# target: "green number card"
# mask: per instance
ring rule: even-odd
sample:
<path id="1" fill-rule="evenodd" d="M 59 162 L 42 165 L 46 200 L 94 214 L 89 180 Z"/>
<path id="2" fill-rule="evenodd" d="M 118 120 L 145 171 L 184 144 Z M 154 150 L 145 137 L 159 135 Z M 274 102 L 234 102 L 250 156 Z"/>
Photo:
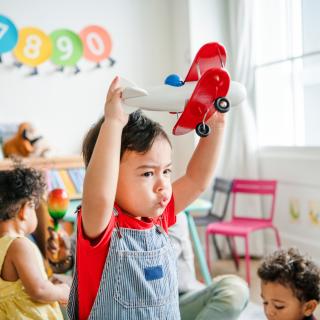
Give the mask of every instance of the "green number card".
<path id="1" fill-rule="evenodd" d="M 83 54 L 83 46 L 82 42 L 80 38 L 77 34 L 70 30 L 66 29 L 60 29 L 56 30 L 50 34 L 50 38 L 53 46 L 53 50 L 51 58 L 51 61 L 55 64 L 59 66 L 75 66 Z"/>

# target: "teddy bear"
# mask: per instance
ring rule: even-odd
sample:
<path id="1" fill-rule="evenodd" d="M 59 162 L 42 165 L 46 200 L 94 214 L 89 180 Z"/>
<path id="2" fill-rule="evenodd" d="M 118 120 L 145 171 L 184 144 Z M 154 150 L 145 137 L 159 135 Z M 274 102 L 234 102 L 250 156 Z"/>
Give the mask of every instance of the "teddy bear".
<path id="1" fill-rule="evenodd" d="M 40 135 L 38 135 L 35 129 L 29 122 L 24 122 L 19 125 L 18 130 L 15 135 L 7 140 L 3 144 L 3 153 L 5 157 L 15 156 L 30 157 L 40 157 L 45 156 L 50 149 L 49 145 L 45 142 L 44 138 Z"/>

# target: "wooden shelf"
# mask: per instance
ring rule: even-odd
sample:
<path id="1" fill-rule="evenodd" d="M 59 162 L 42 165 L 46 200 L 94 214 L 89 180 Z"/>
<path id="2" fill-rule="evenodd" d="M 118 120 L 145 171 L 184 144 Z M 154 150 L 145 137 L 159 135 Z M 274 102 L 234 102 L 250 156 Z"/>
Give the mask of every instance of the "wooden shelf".
<path id="1" fill-rule="evenodd" d="M 57 169 L 72 168 L 76 168 L 85 167 L 81 156 L 77 155 L 72 156 L 44 158 L 46 157 L 36 158 L 21 158 L 23 164 L 27 166 L 32 167 L 39 169 Z M 12 169 L 13 163 L 11 159 L 5 159 L 0 161 L 0 170 L 5 170 Z"/>
<path id="2" fill-rule="evenodd" d="M 28 167 L 35 168 L 39 170 L 58 170 L 79 168 L 83 168 L 84 164 L 81 156 L 73 155 L 74 156 L 59 157 L 43 158 L 45 157 L 39 158 L 21 158 L 22 163 Z M 13 169 L 13 161 L 10 159 L 0 160 L 0 171 Z M 79 200 L 83 197 L 81 193 L 76 193 L 69 195 L 71 200 Z M 66 187 L 67 193 L 68 191 Z"/>

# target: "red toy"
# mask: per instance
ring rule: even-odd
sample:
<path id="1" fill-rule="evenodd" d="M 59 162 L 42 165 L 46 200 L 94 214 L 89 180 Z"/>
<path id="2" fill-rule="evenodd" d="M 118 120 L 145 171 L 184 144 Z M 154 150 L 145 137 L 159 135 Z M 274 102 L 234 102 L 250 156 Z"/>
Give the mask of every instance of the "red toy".
<path id="1" fill-rule="evenodd" d="M 184 82 L 198 81 L 190 99 L 187 103 L 182 114 L 179 118 L 173 129 L 174 135 L 182 135 L 194 129 L 199 136 L 204 137 L 210 133 L 210 127 L 204 122 L 212 116 L 216 110 L 223 113 L 229 111 L 230 107 L 229 101 L 225 97 L 228 92 L 230 84 L 230 78 L 227 72 L 223 68 L 226 61 L 226 51 L 219 43 L 210 43 L 203 46 L 198 52 L 191 66 Z"/>
<path id="2" fill-rule="evenodd" d="M 177 114 L 179 118 L 173 129 L 173 134 L 180 135 L 187 133 L 195 129 L 197 134 L 202 137 L 207 136 L 210 132 L 210 128 L 205 122 L 217 111 L 222 113 L 227 112 L 231 106 L 239 105 L 246 97 L 246 90 L 241 84 L 230 80 L 228 73 L 224 68 L 226 61 L 226 52 L 223 46 L 214 42 L 203 45 L 197 53 L 186 77 L 183 82 L 177 75 L 171 75 L 166 78 L 165 84 L 153 87 L 149 89 L 142 89 L 126 81 L 122 95 L 124 104 L 131 107 L 139 108 L 156 111 L 166 111 Z"/>

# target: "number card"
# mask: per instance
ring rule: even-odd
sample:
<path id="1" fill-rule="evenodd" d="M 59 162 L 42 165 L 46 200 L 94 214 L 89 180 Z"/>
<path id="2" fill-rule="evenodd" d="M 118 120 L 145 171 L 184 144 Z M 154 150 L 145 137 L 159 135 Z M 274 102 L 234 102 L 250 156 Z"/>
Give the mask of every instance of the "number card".
<path id="1" fill-rule="evenodd" d="M 22 28 L 19 32 L 19 38 L 18 43 L 14 51 L 14 54 L 18 61 L 32 67 L 36 67 L 45 61 L 50 57 L 52 51 L 52 47 L 50 39 L 44 32 L 39 29 L 32 27 Z"/>
<path id="2" fill-rule="evenodd" d="M 80 38 L 77 34 L 70 30 L 64 29 L 56 30 L 50 34 L 50 38 L 52 42 L 53 46 L 53 52 L 51 57 L 51 61 L 55 64 L 61 66 L 75 66 L 83 54 L 83 46 L 82 42 Z"/>
<path id="3" fill-rule="evenodd" d="M 83 29 L 79 34 L 82 41 L 84 45 L 84 56 L 87 60 L 95 62 L 99 62 L 103 60 L 108 58 L 110 54 L 112 45 L 111 38 L 109 34 L 106 30 L 99 26 L 92 25 Z"/>
<path id="4" fill-rule="evenodd" d="M 0 54 L 5 53 L 10 51 L 16 46 L 18 39 L 18 32 L 16 27 L 12 21 L 8 18 L 2 15 L 0 15 Z"/>

